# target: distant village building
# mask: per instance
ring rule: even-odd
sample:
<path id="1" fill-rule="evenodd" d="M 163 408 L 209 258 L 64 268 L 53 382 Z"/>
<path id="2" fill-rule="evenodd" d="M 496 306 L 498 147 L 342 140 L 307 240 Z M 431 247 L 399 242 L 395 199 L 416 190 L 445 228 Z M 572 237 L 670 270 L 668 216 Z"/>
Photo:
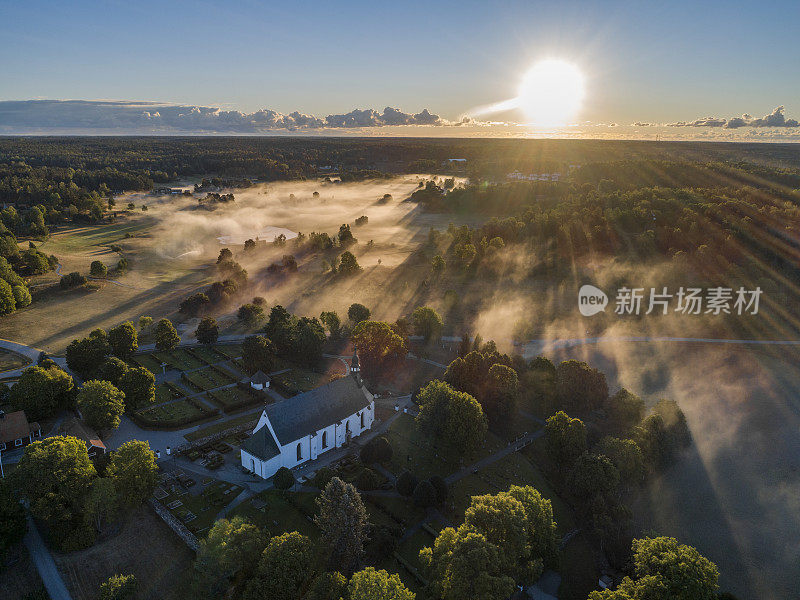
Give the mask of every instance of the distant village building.
<path id="1" fill-rule="evenodd" d="M 107 453 L 108 449 L 102 441 L 97 433 L 80 420 L 74 417 L 68 417 L 59 428 L 59 435 L 75 437 L 80 440 L 85 444 L 89 458 L 94 459 Z"/>
<path id="2" fill-rule="evenodd" d="M 270 378 L 263 371 L 259 370 L 249 379 L 250 386 L 254 389 L 259 390 L 263 390 L 269 388 L 270 382 Z"/>
<path id="3" fill-rule="evenodd" d="M 29 423 L 24 411 L 18 411 L 6 413 L 0 409 L 0 451 L 9 451 L 26 445 L 41 437 L 41 430 L 40 426 L 37 422 Z"/>
<path id="4" fill-rule="evenodd" d="M 361 379 L 357 356 L 354 356 L 350 375 L 296 396 L 267 406 L 264 410 L 252 434 L 241 446 L 241 461 L 244 468 L 265 479 L 271 477 L 282 467 L 292 468 L 315 458 L 331 449 L 340 447 L 372 427 L 375 418 L 374 397 L 366 388 Z"/>

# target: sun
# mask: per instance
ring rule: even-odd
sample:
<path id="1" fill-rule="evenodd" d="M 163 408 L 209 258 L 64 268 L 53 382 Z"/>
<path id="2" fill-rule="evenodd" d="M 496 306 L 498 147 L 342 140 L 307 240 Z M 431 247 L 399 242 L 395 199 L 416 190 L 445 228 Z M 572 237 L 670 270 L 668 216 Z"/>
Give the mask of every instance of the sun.
<path id="1" fill-rule="evenodd" d="M 584 76 L 574 64 L 559 59 L 548 59 L 537 63 L 523 76 L 515 102 L 532 124 L 542 126 L 562 126 L 568 124 L 580 111 L 585 93 Z"/>

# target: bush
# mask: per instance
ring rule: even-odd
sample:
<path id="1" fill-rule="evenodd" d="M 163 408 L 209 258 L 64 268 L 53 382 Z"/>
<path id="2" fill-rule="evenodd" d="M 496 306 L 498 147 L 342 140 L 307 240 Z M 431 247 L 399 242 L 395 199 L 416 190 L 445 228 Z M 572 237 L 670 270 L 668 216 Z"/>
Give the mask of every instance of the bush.
<path id="1" fill-rule="evenodd" d="M 429 481 L 433 487 L 436 493 L 436 503 L 440 505 L 444 503 L 447 499 L 448 495 L 448 488 L 446 483 L 442 477 L 438 475 L 433 475 Z"/>
<path id="2" fill-rule="evenodd" d="M 380 484 L 380 477 L 371 468 L 363 468 L 356 478 L 355 484 L 358 489 L 364 491 L 370 491 L 376 489 Z"/>
<path id="3" fill-rule="evenodd" d="M 397 479 L 396 486 L 397 492 L 406 497 L 411 497 L 418 484 L 418 479 L 408 471 L 404 471 Z"/>
<path id="4" fill-rule="evenodd" d="M 273 478 L 273 483 L 277 490 L 287 490 L 295 484 L 295 478 L 293 473 L 286 467 L 281 467 L 276 473 Z"/>
<path id="5" fill-rule="evenodd" d="M 100 261 L 93 261 L 90 266 L 90 275 L 94 277 L 106 277 L 108 271 L 106 265 Z"/>
<path id="6" fill-rule="evenodd" d="M 88 281 L 85 276 L 78 272 L 72 272 L 61 277 L 59 284 L 62 289 L 67 289 L 79 286 L 85 285 Z"/>
<path id="7" fill-rule="evenodd" d="M 418 483 L 418 484 L 414 490 L 413 495 L 414 504 L 419 507 L 424 508 L 434 506 L 437 502 L 437 494 L 432 484 L 429 481 L 425 480 Z"/>
<path id="8" fill-rule="evenodd" d="M 334 471 L 328 467 L 321 467 L 315 474 L 313 481 L 314 486 L 321 490 L 325 488 L 330 481 L 335 475 Z"/>

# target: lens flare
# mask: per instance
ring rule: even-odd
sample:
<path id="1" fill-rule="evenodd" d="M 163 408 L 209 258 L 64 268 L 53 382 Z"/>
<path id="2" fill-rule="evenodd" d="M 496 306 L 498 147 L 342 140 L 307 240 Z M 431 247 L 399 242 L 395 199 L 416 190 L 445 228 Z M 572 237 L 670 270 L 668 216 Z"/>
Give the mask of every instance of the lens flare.
<path id="1" fill-rule="evenodd" d="M 578 113 L 582 105 L 585 93 L 584 76 L 575 65 L 561 60 L 551 59 L 538 62 L 526 73 L 521 81 L 517 98 L 519 107 L 533 124 L 544 126 L 560 126 L 568 124 Z"/>

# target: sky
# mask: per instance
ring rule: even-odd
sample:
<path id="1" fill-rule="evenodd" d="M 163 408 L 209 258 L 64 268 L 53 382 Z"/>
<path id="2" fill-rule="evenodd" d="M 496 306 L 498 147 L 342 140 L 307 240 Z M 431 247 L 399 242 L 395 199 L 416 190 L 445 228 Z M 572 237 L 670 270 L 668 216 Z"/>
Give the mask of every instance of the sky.
<path id="1" fill-rule="evenodd" d="M 630 124 L 639 121 L 667 123 L 709 116 L 732 118 L 747 113 L 761 117 L 784 105 L 787 117 L 800 117 L 800 37 L 796 33 L 800 2 L 547 2 L 347 2 L 176 1 L 172 2 L 0 1 L 0 100 L 67 99 L 113 99 L 214 107 L 248 113 L 263 109 L 323 116 L 370 108 L 396 107 L 413 114 L 425 108 L 447 120 L 457 120 L 477 107 L 514 97 L 522 74 L 539 59 L 559 58 L 576 64 L 586 77 L 586 101 L 577 117 L 581 122 Z M 513 112 L 497 118 L 518 120 Z"/>

